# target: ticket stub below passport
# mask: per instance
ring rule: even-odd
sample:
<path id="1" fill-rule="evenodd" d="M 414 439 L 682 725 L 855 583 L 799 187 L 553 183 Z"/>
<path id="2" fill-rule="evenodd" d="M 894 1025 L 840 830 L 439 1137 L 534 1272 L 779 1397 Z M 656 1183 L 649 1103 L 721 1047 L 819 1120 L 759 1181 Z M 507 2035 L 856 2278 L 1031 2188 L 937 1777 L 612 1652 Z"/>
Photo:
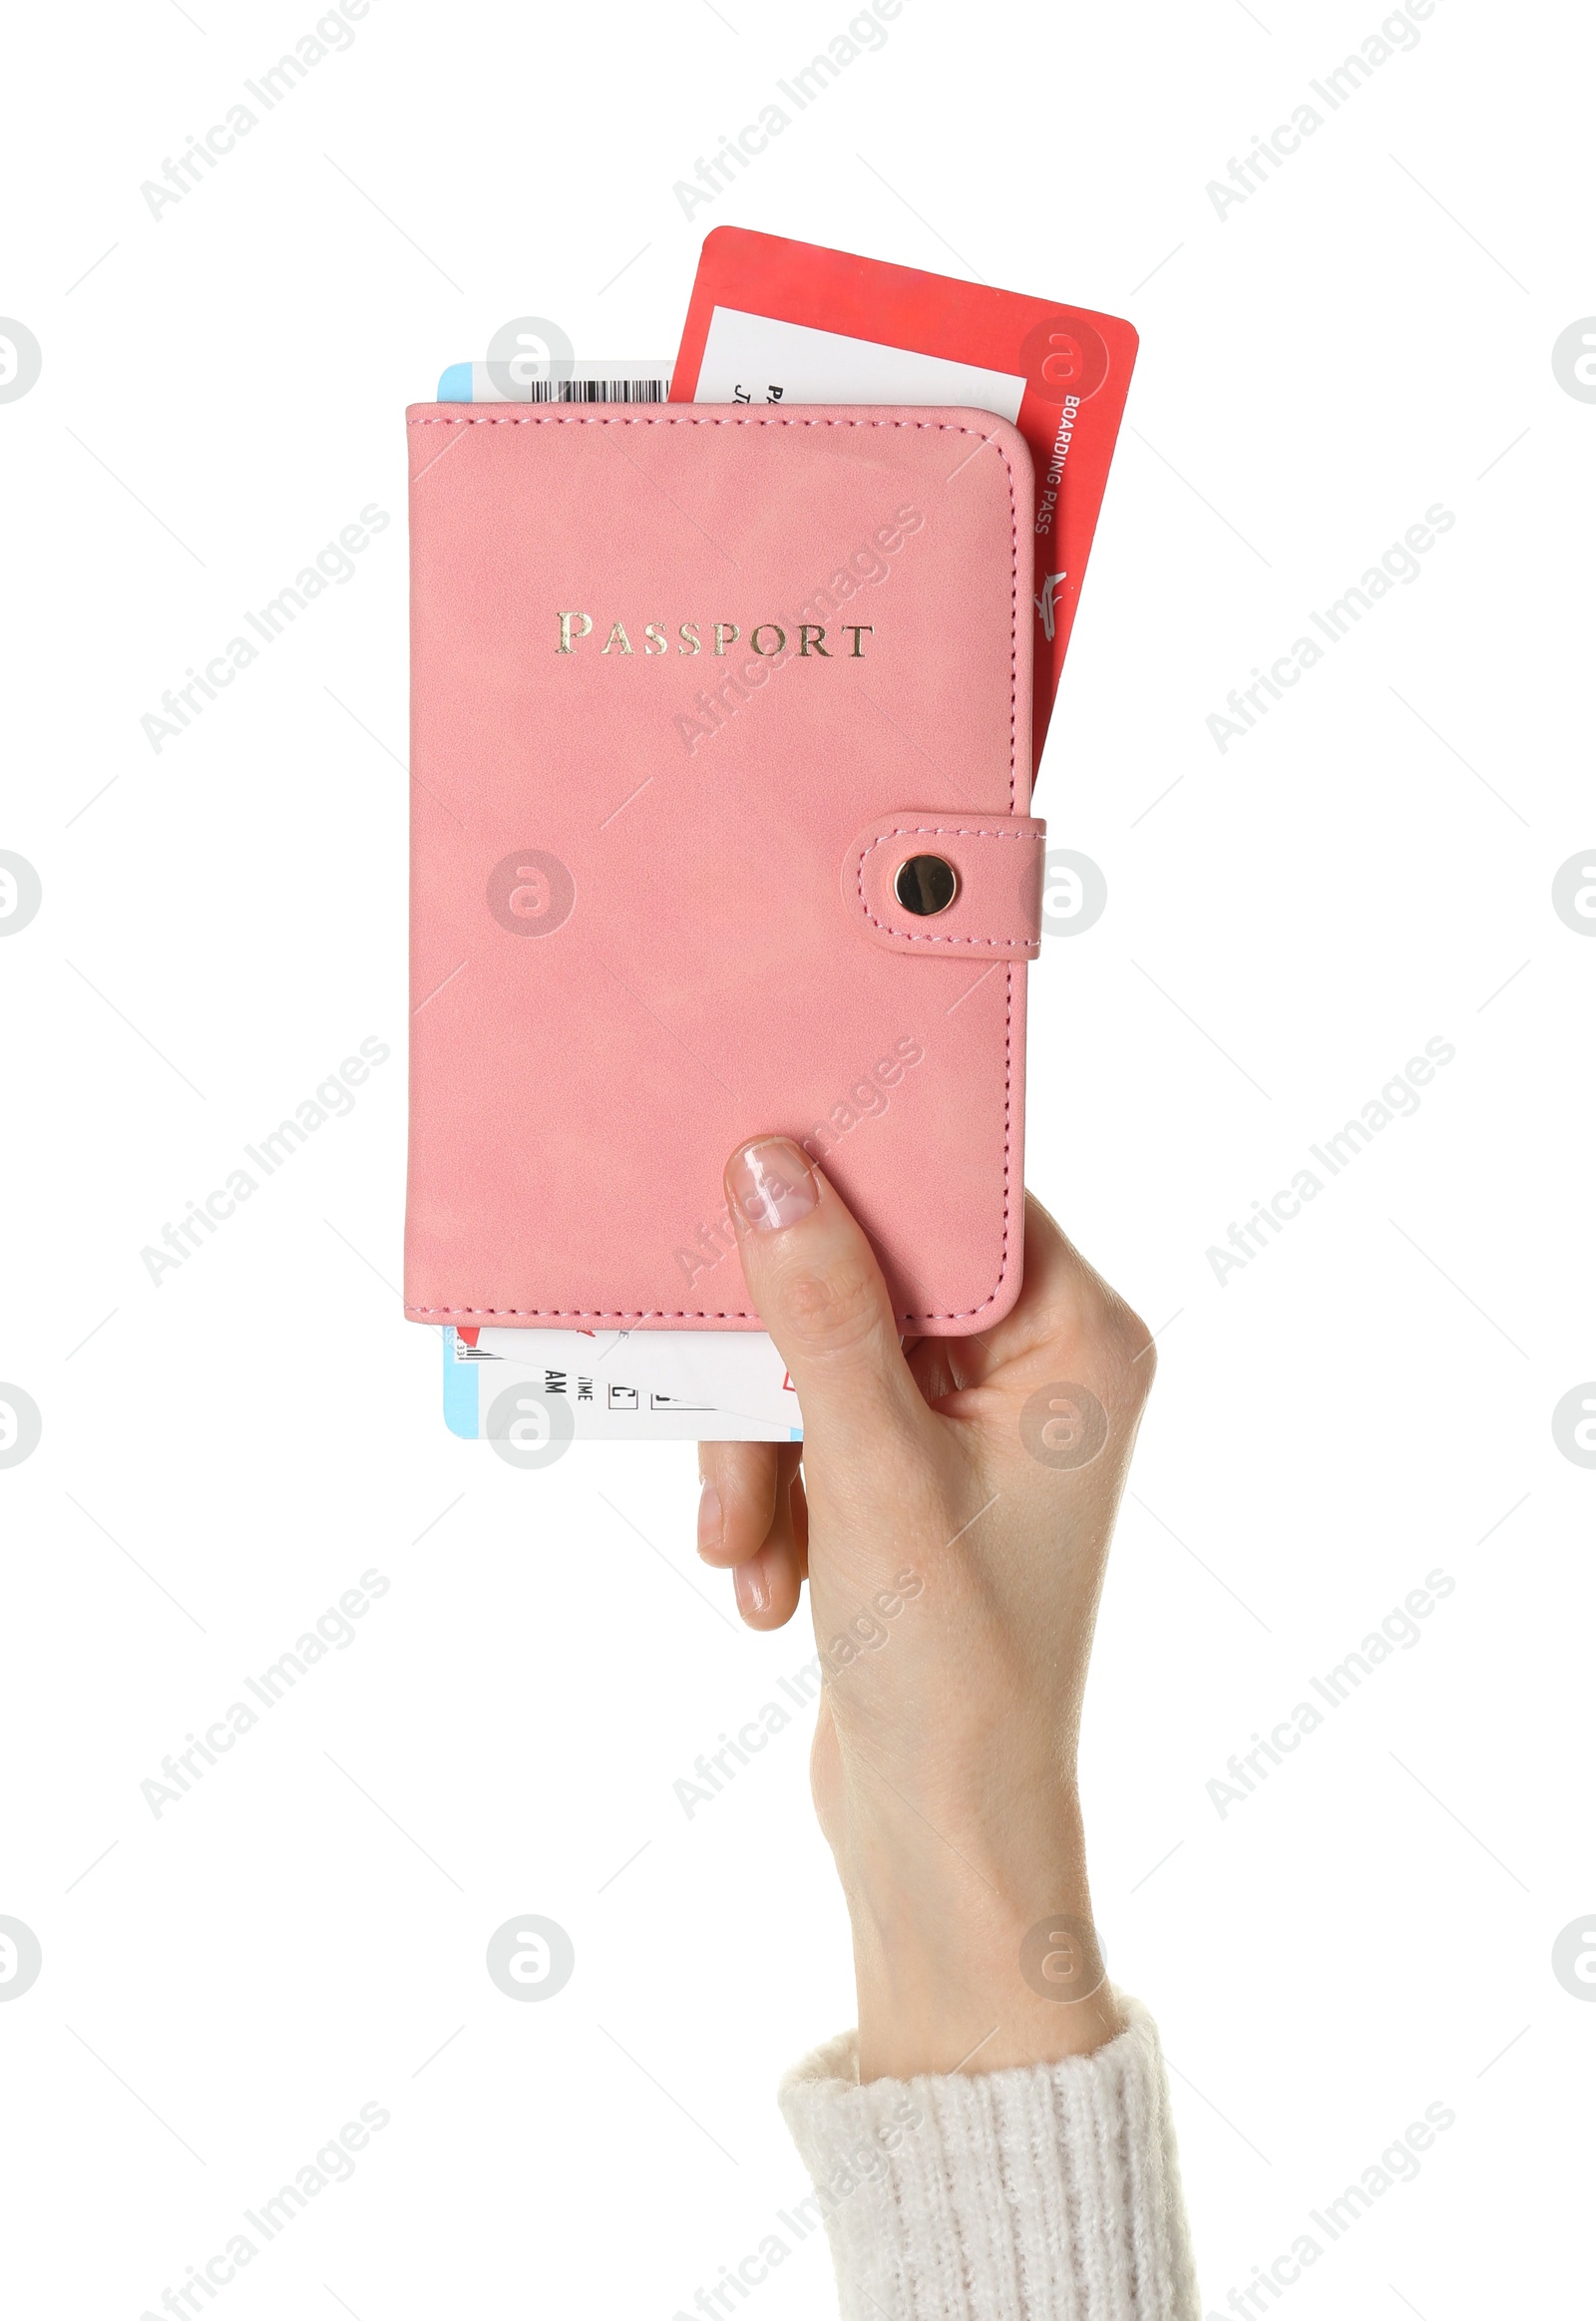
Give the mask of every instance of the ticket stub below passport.
<path id="1" fill-rule="evenodd" d="M 764 1333 L 672 1332 L 577 1332 L 443 1328 L 444 1416 L 452 1432 L 470 1439 L 490 1439 L 510 1464 L 537 1466 L 552 1463 L 572 1440 L 801 1440 L 802 1424 L 797 1399 L 779 1353 Z"/>

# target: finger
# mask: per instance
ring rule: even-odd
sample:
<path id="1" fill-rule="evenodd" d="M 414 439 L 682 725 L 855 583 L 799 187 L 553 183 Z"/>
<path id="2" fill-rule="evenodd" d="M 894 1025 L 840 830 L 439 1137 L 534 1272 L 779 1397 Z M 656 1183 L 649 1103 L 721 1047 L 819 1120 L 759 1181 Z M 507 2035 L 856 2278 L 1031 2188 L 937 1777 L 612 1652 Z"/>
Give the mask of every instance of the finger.
<path id="1" fill-rule="evenodd" d="M 737 1566 L 733 1583 L 739 1612 L 746 1624 L 762 1632 L 778 1628 L 792 1618 L 800 1599 L 803 1564 L 792 1500 L 797 1458 L 784 1448 L 777 1482 L 775 1510 L 769 1534 L 757 1554 Z"/>
<path id="2" fill-rule="evenodd" d="M 737 1568 L 734 1584 L 739 1615 L 747 1626 L 763 1633 L 787 1625 L 798 1608 L 802 1588 L 796 1554 L 790 1538 L 782 1541 L 772 1540 L 752 1559 Z"/>
<path id="3" fill-rule="evenodd" d="M 1061 1312 L 1070 1322 L 1094 1323 L 1107 1314 L 1123 1310 L 1123 1301 L 1069 1239 L 1040 1201 L 1027 1191 L 1025 1198 L 1024 1282 L 1038 1308 L 1057 1317 Z"/>
<path id="4" fill-rule="evenodd" d="M 719 1568 L 736 1567 L 757 1554 L 769 1534 L 776 1509 L 779 1447 L 772 1443 L 713 1442 L 699 1445 L 699 1469 L 702 1486 L 698 1518 L 698 1552 L 703 1561 Z"/>
<path id="5" fill-rule="evenodd" d="M 967 1341 L 922 1339 L 906 1356 L 921 1391 L 928 1404 L 936 1404 L 954 1392 L 968 1377 L 979 1374 L 979 1363 L 968 1358 Z"/>
<path id="6" fill-rule="evenodd" d="M 1149 1331 L 1117 1292 L 1078 1251 L 1038 1200 L 1026 1193 L 1023 1286 L 1014 1308 L 998 1323 L 970 1339 L 923 1342 L 915 1366 L 929 1400 L 944 1400 L 929 1381 L 932 1367 L 922 1358 L 933 1342 L 945 1362 L 954 1390 L 979 1384 L 995 1371 L 1011 1372 L 1032 1357 L 1045 1362 L 1060 1349 L 1110 1351 L 1115 1361 L 1139 1362 L 1149 1378 L 1156 1361 Z"/>
<path id="7" fill-rule="evenodd" d="M 792 1377 L 811 1450 L 816 1437 L 846 1443 L 881 1441 L 884 1429 L 901 1437 L 928 1434 L 934 1423 L 904 1359 L 889 1293 L 867 1238 L 836 1191 L 795 1144 L 784 1138 L 754 1140 L 734 1153 L 726 1169 L 726 1190 L 748 1291 Z"/>

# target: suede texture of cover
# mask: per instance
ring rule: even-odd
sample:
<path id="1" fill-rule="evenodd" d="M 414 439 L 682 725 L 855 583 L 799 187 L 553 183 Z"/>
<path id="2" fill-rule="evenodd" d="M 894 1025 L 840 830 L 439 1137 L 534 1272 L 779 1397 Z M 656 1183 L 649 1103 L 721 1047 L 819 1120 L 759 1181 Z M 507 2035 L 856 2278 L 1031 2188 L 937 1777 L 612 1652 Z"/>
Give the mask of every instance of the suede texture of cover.
<path id="1" fill-rule="evenodd" d="M 425 405 L 410 410 L 412 596 L 411 1080 L 404 1312 L 419 1322 L 566 1328 L 756 1329 L 726 1212 L 721 1168 L 742 1139 L 779 1132 L 806 1145 L 873 1237 L 905 1332 L 978 1332 L 1009 1309 L 1020 1279 L 1025 963 L 1037 950 L 1043 825 L 1028 819 L 1032 466 L 1019 433 L 983 411 L 897 407 Z M 913 854 L 937 854 L 958 873 L 953 905 L 917 919 L 896 898 L 897 869 Z"/>

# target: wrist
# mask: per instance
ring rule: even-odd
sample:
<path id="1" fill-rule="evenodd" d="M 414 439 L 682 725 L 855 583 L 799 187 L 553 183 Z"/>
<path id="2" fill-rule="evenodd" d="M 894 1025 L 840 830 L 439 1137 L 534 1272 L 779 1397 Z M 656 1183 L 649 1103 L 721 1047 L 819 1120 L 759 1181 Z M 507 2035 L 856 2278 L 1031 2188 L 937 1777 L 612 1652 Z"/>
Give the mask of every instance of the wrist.
<path id="1" fill-rule="evenodd" d="M 1006 1812 L 941 1834 L 913 1811 L 914 1831 L 862 1832 L 855 1821 L 837 1852 L 853 1926 L 862 2080 L 1021 2067 L 1093 2052 L 1123 2028 L 1093 1929 L 1078 1806 L 1071 1792 L 1035 1798 L 1023 1819 Z"/>

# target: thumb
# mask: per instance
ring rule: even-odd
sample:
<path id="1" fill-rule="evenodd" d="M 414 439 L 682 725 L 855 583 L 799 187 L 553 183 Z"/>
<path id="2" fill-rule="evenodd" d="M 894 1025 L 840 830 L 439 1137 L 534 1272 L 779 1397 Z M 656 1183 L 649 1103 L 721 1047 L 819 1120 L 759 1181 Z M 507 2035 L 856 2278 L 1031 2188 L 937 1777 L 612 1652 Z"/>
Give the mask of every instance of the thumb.
<path id="1" fill-rule="evenodd" d="M 748 1291 L 792 1377 L 808 1436 L 844 1440 L 931 1430 L 931 1415 L 905 1359 L 889 1293 L 869 1241 L 837 1192 L 794 1143 L 779 1137 L 751 1141 L 733 1154 L 725 1170 L 725 1187 Z"/>

